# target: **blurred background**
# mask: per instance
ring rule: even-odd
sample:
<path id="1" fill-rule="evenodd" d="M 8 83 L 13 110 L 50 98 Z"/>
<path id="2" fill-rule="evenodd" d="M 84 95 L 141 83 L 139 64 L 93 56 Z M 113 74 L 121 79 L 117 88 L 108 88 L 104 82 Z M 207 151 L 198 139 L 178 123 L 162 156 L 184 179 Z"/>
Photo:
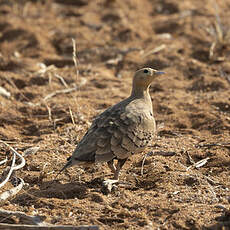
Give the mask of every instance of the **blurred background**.
<path id="1" fill-rule="evenodd" d="M 129 228 L 132 221 L 134 229 L 165 225 L 171 229 L 200 229 L 206 227 L 219 228 L 218 211 L 213 210 L 213 205 L 219 203 L 228 204 L 227 197 L 229 185 L 230 125 L 230 64 L 229 60 L 230 48 L 230 2 L 210 0 L 92 0 L 0 0 L 0 139 L 12 144 L 21 152 L 30 147 L 39 146 L 38 154 L 28 157 L 26 166 L 21 172 L 21 176 L 33 189 L 24 192 L 18 197 L 5 204 L 5 209 L 25 211 L 27 213 L 37 210 L 53 223 L 66 224 L 72 223 L 68 215 L 72 212 L 74 224 L 100 224 L 104 229 Z M 69 177 L 64 174 L 56 185 L 56 191 L 47 189 L 47 184 L 54 179 L 53 173 L 60 169 L 97 114 L 129 95 L 133 73 L 141 67 L 149 67 L 159 70 L 163 70 L 167 73 L 155 81 L 150 90 L 153 103 L 155 117 L 159 128 L 155 143 L 150 151 L 154 150 L 173 153 L 169 156 L 152 155 L 146 160 L 143 178 L 140 174 L 142 155 L 135 156 L 125 169 L 124 177 L 131 183 L 130 189 L 122 188 L 121 193 L 109 198 L 94 190 L 99 182 L 94 180 L 110 173 L 97 168 L 87 171 L 70 170 L 73 184 L 63 187 L 61 183 L 69 183 Z M 196 162 L 208 158 L 207 164 L 198 170 L 193 167 L 189 173 L 181 173 L 193 163 L 189 156 Z M 5 146 L 0 146 L 3 158 L 5 158 Z M 90 181 L 86 183 L 79 183 L 79 172 L 82 181 Z M 81 201 L 75 202 L 75 195 Z M 75 190 L 66 191 L 74 186 Z M 223 221 L 229 221 L 229 216 Z"/>

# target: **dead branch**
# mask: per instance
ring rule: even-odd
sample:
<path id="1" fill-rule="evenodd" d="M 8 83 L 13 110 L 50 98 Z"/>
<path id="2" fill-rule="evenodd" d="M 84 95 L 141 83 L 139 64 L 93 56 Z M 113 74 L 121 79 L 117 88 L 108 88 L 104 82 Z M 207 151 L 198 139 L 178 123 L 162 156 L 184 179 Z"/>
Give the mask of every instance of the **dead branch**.
<path id="1" fill-rule="evenodd" d="M 52 225 L 43 226 L 31 225 L 26 225 L 14 224 L 10 224 L 0 223 L 0 229 L 7 230 L 99 230 L 99 227 L 94 225 L 92 226 L 83 225 L 83 226 L 59 225 L 56 226 Z"/>
<path id="2" fill-rule="evenodd" d="M 12 163 L 9 171 L 8 174 L 5 179 L 0 185 L 0 188 L 4 186 L 8 181 L 14 169 L 13 169 L 15 164 L 16 156 L 15 152 L 13 155 Z"/>
<path id="3" fill-rule="evenodd" d="M 12 147 L 4 141 L 0 140 L 0 142 L 4 144 L 8 147 L 9 147 L 11 151 L 17 155 L 21 160 L 21 164 L 18 165 L 13 167 L 13 170 L 17 170 L 25 166 L 25 161 L 24 157 L 20 154 Z"/>
<path id="4" fill-rule="evenodd" d="M 26 215 L 25 213 L 17 211 L 12 211 L 1 209 L 0 210 L 0 216 L 1 216 L 6 219 L 10 217 L 11 216 L 15 216 L 23 220 L 20 221 L 26 221 L 27 224 L 30 224 L 34 226 L 35 225 L 39 226 L 44 224 L 48 224 L 44 222 L 43 223 L 42 217 L 38 216 L 34 216 Z M 4 223 L 0 223 L 0 226 L 3 224 Z M 11 228 L 14 229 L 18 229 L 16 228 Z M 2 228 L 0 227 L 1 228 L 0 229 L 4 229 Z M 9 226 L 11 226 L 10 224 Z M 11 229 L 10 227 L 9 229 Z"/>
<path id="5" fill-rule="evenodd" d="M 13 153 L 13 157 L 11 166 L 7 176 L 6 177 L 4 181 L 0 184 L 0 188 L 4 186 L 8 181 L 14 170 L 17 170 L 23 167 L 24 167 L 25 163 L 25 161 L 24 157 L 17 152 L 17 151 L 4 141 L 0 140 L 0 143 L 2 143 L 8 147 L 10 148 L 10 149 Z M 19 165 L 15 166 L 15 164 L 16 156 L 17 156 L 21 159 L 21 163 Z"/>
<path id="6" fill-rule="evenodd" d="M 223 147 L 230 148 L 230 142 L 224 142 L 226 143 L 222 142 L 224 143 L 210 143 L 204 144 L 200 143 L 202 144 L 197 144 L 196 147 L 209 147 L 218 146 Z"/>

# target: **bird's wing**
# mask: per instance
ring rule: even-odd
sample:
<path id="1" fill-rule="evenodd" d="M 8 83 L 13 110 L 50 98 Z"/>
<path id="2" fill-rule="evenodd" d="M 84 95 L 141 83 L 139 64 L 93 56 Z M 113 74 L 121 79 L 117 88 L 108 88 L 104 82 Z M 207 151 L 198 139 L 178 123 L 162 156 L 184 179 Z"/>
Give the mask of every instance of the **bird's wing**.
<path id="1" fill-rule="evenodd" d="M 96 117 L 91 126 L 88 130 L 87 132 L 79 143 L 74 152 L 72 158 L 73 156 L 76 160 L 81 161 L 102 162 L 111 160 L 116 157 L 111 149 L 111 141 L 113 134 L 112 132 L 111 132 L 114 125 L 113 122 L 121 111 L 121 108 L 118 106 L 114 106 L 109 108 L 102 113 Z"/>
<path id="2" fill-rule="evenodd" d="M 143 151 L 152 139 L 154 134 L 154 129 L 155 123 L 154 119 L 143 111 L 133 110 L 129 110 L 120 114 L 120 116 L 115 119 L 114 124 L 114 129 L 113 134 L 111 140 L 111 148 L 113 152 L 117 157 L 122 159 L 128 157 L 129 155 L 137 153 Z"/>
<path id="3" fill-rule="evenodd" d="M 115 158 L 123 159 L 129 157 L 132 153 L 136 153 L 142 151 L 151 140 L 153 135 L 153 126 L 155 125 L 153 117 L 149 117 L 142 111 L 128 110 L 126 109 L 126 105 L 117 105 L 110 108 L 105 111 L 96 118 L 87 132 L 78 145 L 73 155 L 76 160 L 85 161 L 106 162 Z M 146 120 L 148 124 L 146 126 Z"/>

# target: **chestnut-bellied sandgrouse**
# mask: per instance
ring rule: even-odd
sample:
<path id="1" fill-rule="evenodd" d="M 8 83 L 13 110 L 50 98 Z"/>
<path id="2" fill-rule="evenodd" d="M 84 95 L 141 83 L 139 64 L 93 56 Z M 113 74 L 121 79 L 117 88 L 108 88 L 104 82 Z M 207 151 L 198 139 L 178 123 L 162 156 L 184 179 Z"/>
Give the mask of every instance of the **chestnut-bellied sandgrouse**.
<path id="1" fill-rule="evenodd" d="M 79 143 L 71 157 L 69 157 L 67 162 L 60 172 L 69 167 L 76 165 L 88 165 L 94 163 L 99 163 L 106 162 L 114 175 L 114 179 L 118 180 L 120 170 L 126 161 L 131 155 L 142 152 L 151 142 L 155 134 L 156 126 L 153 115 L 151 98 L 149 92 L 149 87 L 156 77 L 164 73 L 150 68 L 143 68 L 136 72 L 133 78 L 132 91 L 130 96 L 117 104 L 109 108 L 95 118 L 91 126 Z M 114 164 L 114 160 L 118 160 L 116 166 Z"/>

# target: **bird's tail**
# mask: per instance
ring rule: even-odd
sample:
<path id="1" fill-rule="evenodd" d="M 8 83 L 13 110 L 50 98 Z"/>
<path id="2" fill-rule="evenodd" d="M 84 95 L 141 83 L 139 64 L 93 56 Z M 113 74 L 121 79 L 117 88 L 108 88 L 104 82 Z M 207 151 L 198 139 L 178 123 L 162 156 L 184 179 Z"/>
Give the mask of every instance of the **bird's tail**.
<path id="1" fill-rule="evenodd" d="M 72 161 L 73 160 L 69 159 L 62 169 L 58 172 L 55 178 L 56 179 L 64 170 L 72 165 Z"/>

